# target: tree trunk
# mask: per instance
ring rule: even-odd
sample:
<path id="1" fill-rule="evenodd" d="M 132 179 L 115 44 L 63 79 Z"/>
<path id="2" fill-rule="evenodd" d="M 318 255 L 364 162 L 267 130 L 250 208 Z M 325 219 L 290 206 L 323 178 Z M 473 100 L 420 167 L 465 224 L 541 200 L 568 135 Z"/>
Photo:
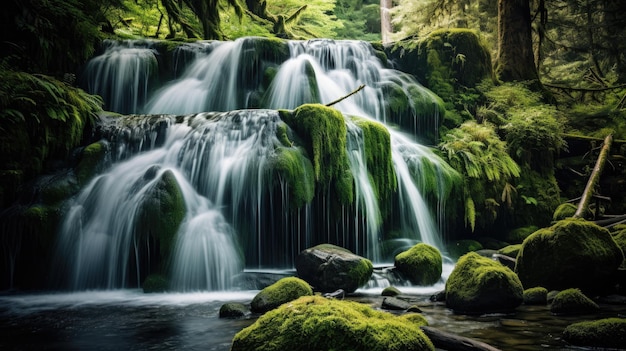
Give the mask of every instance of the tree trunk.
<path id="1" fill-rule="evenodd" d="M 534 59 L 532 40 L 531 21 L 529 0 L 498 0 L 498 51 L 496 63 L 496 71 L 500 79 L 504 81 L 515 81 L 538 80 L 538 75 Z"/>
<path id="2" fill-rule="evenodd" d="M 444 332 L 435 328 L 426 326 L 422 326 L 421 329 L 432 342 L 434 346 L 438 349 L 461 351 L 501 351 L 498 349 L 485 343 L 475 340 L 450 333 Z"/>
<path id="3" fill-rule="evenodd" d="M 581 198 L 576 211 L 574 215 L 575 218 L 582 218 L 594 194 L 595 189 L 598 183 L 607 158 L 611 147 L 612 141 L 612 135 L 610 134 L 605 138 L 604 143 L 601 150 L 596 163 Z"/>
<path id="4" fill-rule="evenodd" d="M 381 22 L 381 30 L 382 44 L 388 44 L 390 41 L 390 35 L 392 32 L 391 20 L 390 15 L 390 10 L 392 6 L 392 0 L 380 0 Z"/>

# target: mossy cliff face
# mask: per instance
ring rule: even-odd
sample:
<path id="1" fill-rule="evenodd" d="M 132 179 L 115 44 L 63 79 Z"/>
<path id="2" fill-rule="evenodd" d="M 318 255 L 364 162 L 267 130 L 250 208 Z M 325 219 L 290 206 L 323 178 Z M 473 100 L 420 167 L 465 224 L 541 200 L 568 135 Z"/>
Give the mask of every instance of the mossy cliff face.
<path id="1" fill-rule="evenodd" d="M 477 313 L 504 312 L 513 310 L 523 302 L 523 287 L 517 275 L 508 268 L 495 261 L 472 252 L 461 257 L 446 282 L 446 305 L 454 311 L 462 313 Z"/>
<path id="2" fill-rule="evenodd" d="M 395 265 L 398 270 L 408 277 L 413 284 L 420 285 L 432 285 L 439 281 L 442 273 L 442 257 L 440 252 L 436 248 L 424 243 L 419 243 L 408 250 L 399 254 L 395 258 Z"/>
<path id="3" fill-rule="evenodd" d="M 247 351 L 256 350 L 270 351 L 297 350 L 304 351 L 337 350 L 403 351 L 415 351 L 434 350 L 434 346 L 420 329 L 420 322 L 414 322 L 410 319 L 375 310 L 368 306 L 356 302 L 328 299 L 316 296 L 302 298 L 285 304 L 263 315 L 253 324 L 235 335 L 231 349 L 233 351 L 243 350 Z"/>
<path id="4" fill-rule="evenodd" d="M 312 104 L 307 104 L 299 107 L 292 112 L 281 111 L 281 119 L 299 135 L 312 162 L 315 181 L 320 191 L 331 190 L 340 203 L 351 203 L 353 199 L 353 190 L 352 177 L 349 170 L 346 148 L 346 135 L 347 131 L 343 115 L 337 110 L 322 105 Z"/>
<path id="5" fill-rule="evenodd" d="M 274 309 L 283 304 L 299 298 L 303 296 L 309 296 L 313 295 L 313 291 L 307 282 L 299 278 L 293 277 L 288 277 L 282 279 L 271 285 L 261 290 L 253 299 L 251 303 L 251 310 L 254 312 L 263 313 Z"/>
<path id="6" fill-rule="evenodd" d="M 613 284 L 613 279 L 616 272 L 623 259 L 623 254 L 607 230 L 582 219 L 565 219 L 548 228 L 540 229 L 525 239 L 517 259 L 516 271 L 525 286 L 542 286 L 550 290 L 559 290 L 576 287 L 586 292 L 602 290 Z"/>

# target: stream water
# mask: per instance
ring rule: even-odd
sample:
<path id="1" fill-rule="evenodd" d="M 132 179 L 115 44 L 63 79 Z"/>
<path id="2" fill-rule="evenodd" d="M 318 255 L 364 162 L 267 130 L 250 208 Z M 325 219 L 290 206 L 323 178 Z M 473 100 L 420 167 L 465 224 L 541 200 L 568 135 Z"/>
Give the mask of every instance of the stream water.
<path id="1" fill-rule="evenodd" d="M 0 349 L 5 350 L 215 350 L 224 351 L 229 350 L 232 338 L 238 331 L 254 322 L 257 317 L 253 315 L 243 319 L 219 319 L 218 315 L 221 305 L 226 302 L 249 303 L 257 291 L 206 292 L 194 293 L 144 294 L 139 290 L 110 290 L 54 294 L 8 295 L 0 296 Z M 506 351 L 538 350 L 584 350 L 584 348 L 568 346 L 561 338 L 561 333 L 567 325 L 582 320 L 613 317 L 626 312 L 624 306 L 601 305 L 601 314 L 578 316 L 555 316 L 550 313 L 548 306 L 520 306 L 514 314 L 506 315 L 467 316 L 454 314 L 440 303 L 432 303 L 428 297 L 443 286 L 423 288 L 403 288 L 406 297 L 419 306 L 432 327 L 485 342 Z M 359 290 L 350 298 L 380 309 L 382 300 L 379 289 Z"/>

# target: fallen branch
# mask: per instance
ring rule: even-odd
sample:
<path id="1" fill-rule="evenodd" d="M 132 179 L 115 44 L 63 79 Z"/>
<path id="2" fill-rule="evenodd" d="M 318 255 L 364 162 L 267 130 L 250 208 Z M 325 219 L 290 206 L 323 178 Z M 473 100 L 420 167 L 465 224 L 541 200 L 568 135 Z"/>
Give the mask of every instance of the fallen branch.
<path id="1" fill-rule="evenodd" d="M 626 87 L 626 84 L 608 87 L 594 88 L 585 88 L 571 87 L 554 84 L 547 83 L 543 83 L 543 85 L 552 88 L 571 91 L 588 92 L 597 92 L 617 89 L 621 89 Z"/>
<path id="2" fill-rule="evenodd" d="M 576 211 L 573 218 L 581 218 L 589 205 L 594 194 L 595 188 L 599 182 L 599 179 L 605 164 L 613 139 L 610 133 L 605 139 L 601 150 L 593 170 L 587 183 L 582 195 Z"/>
<path id="3" fill-rule="evenodd" d="M 500 351 L 500 350 L 492 346 L 482 342 L 450 333 L 439 330 L 438 329 L 426 326 L 422 326 L 421 329 L 432 342 L 435 348 L 439 349 L 459 351 Z"/>
<path id="4" fill-rule="evenodd" d="M 357 93 L 365 87 L 365 85 L 360 85 L 357 89 L 348 94 L 344 96 L 325 105 L 325 106 L 329 107 L 336 104 L 353 95 Z"/>

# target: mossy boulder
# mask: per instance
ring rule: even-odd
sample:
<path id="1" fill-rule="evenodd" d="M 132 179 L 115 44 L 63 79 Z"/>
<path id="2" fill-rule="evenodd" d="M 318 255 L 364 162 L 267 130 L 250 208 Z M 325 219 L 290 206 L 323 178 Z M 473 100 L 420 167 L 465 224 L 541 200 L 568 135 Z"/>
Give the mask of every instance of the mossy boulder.
<path id="1" fill-rule="evenodd" d="M 407 277 L 414 285 L 432 285 L 438 282 L 441 277 L 443 260 L 441 254 L 437 248 L 424 243 L 418 243 L 410 249 L 397 255 L 394 262 L 397 270 Z"/>
<path id="2" fill-rule="evenodd" d="M 287 277 L 281 279 L 275 283 L 261 290 L 253 299 L 251 303 L 251 311 L 257 313 L 263 313 L 274 309 L 283 304 L 299 298 L 299 297 L 312 295 L 313 291 L 307 282 L 297 277 Z"/>
<path id="3" fill-rule="evenodd" d="M 622 229 L 622 230 L 616 233 L 612 234 L 614 240 L 618 246 L 622 251 L 625 257 L 626 255 L 626 229 Z M 622 263 L 622 267 L 626 267 L 626 260 Z"/>
<path id="4" fill-rule="evenodd" d="M 381 291 L 381 296 L 386 296 L 393 297 L 397 296 L 401 294 L 401 291 L 395 287 L 391 286 L 384 288 L 382 292 Z"/>
<path id="5" fill-rule="evenodd" d="M 263 315 L 253 324 L 237 333 L 233 340 L 231 351 L 250 350 L 276 351 L 291 350 L 309 351 L 332 350 L 412 351 L 435 350 L 433 345 L 419 327 L 423 320 L 412 317 L 399 317 L 389 313 L 374 310 L 369 306 L 357 302 L 324 298 L 317 296 L 299 298 Z"/>
<path id="6" fill-rule="evenodd" d="M 626 319 L 622 318 L 606 318 L 601 320 L 579 322 L 570 325 L 566 327 L 563 333 L 563 339 L 569 343 L 578 346 L 587 346 L 597 348 L 623 349 L 626 344 Z"/>
<path id="7" fill-rule="evenodd" d="M 167 262 L 170 256 L 176 233 L 186 214 L 186 209 L 182 191 L 175 176 L 171 170 L 165 170 L 159 174 L 160 170 L 154 168 L 146 171 L 144 178 L 149 181 L 154 177 L 159 176 L 145 195 L 142 203 L 138 211 L 136 231 L 138 236 L 150 236 L 155 239 L 159 247 L 160 261 Z"/>
<path id="8" fill-rule="evenodd" d="M 86 185 L 95 175 L 101 171 L 109 148 L 107 143 L 104 141 L 98 141 L 87 146 L 82 150 L 79 162 L 77 165 L 75 170 L 78 183 L 82 186 Z"/>
<path id="9" fill-rule="evenodd" d="M 329 188 L 334 191 L 335 197 L 339 203 L 351 203 L 353 199 L 353 182 L 349 167 L 346 145 L 347 139 L 347 128 L 342 113 L 332 108 L 317 104 L 306 104 L 296 108 L 293 112 L 281 111 L 280 115 L 283 120 L 299 137 L 312 162 L 315 181 L 319 190 L 325 190 Z"/>
<path id="10" fill-rule="evenodd" d="M 477 313 L 508 312 L 519 306 L 523 301 L 523 287 L 517 275 L 510 269 L 490 259 L 472 252 L 461 257 L 446 282 L 446 306 L 456 312 L 472 314 Z"/>
<path id="11" fill-rule="evenodd" d="M 599 308 L 599 307 L 594 301 L 589 298 L 578 289 L 574 288 L 561 291 L 557 294 L 551 304 L 550 309 L 552 313 L 559 314 L 584 314 L 596 312 Z"/>
<path id="12" fill-rule="evenodd" d="M 220 307 L 219 314 L 219 318 L 241 318 L 246 316 L 249 312 L 245 305 L 241 303 L 226 303 Z"/>
<path id="13" fill-rule="evenodd" d="M 497 251 L 497 253 L 507 256 L 511 258 L 516 259 L 518 254 L 521 249 L 522 245 L 520 244 L 516 244 L 512 245 L 509 245 L 502 248 Z"/>
<path id="14" fill-rule="evenodd" d="M 548 292 L 546 288 L 540 287 L 535 287 L 524 290 L 523 296 L 524 304 L 529 305 L 543 305 L 547 304 L 547 296 Z"/>
<path id="15" fill-rule="evenodd" d="M 552 217 L 553 221 L 558 221 L 569 218 L 573 217 L 577 209 L 576 205 L 575 205 L 571 203 L 561 203 L 555 210 Z"/>
<path id="16" fill-rule="evenodd" d="M 167 291 L 169 288 L 169 283 L 168 279 L 164 276 L 159 274 L 152 274 L 147 276 L 142 285 L 143 293 L 161 293 Z"/>
<path id="17" fill-rule="evenodd" d="M 574 287 L 587 291 L 594 292 L 603 290 L 614 284 L 614 279 L 617 269 L 624 259 L 621 251 L 607 230 L 591 222 L 581 219 L 567 219 L 558 222 L 551 227 L 538 230 L 525 240 L 517 258 L 516 270 L 524 286 L 542 286 L 550 290 L 561 290 Z"/>
<path id="18" fill-rule="evenodd" d="M 270 168 L 279 175 L 278 179 L 282 180 L 288 185 L 289 203 L 290 208 L 295 209 L 301 208 L 304 205 L 311 202 L 315 193 L 315 180 L 312 165 L 310 161 L 299 148 L 293 147 L 281 147 L 276 150 L 275 156 L 270 160 Z"/>
<path id="19" fill-rule="evenodd" d="M 373 272 L 373 265 L 371 261 L 367 259 L 355 254 L 348 250 L 331 244 L 322 244 L 302 251 L 298 256 L 296 260 L 296 269 L 299 276 L 313 286 L 316 291 L 323 292 L 333 292 L 339 289 L 343 289 L 346 293 L 351 293 L 368 282 Z"/>

